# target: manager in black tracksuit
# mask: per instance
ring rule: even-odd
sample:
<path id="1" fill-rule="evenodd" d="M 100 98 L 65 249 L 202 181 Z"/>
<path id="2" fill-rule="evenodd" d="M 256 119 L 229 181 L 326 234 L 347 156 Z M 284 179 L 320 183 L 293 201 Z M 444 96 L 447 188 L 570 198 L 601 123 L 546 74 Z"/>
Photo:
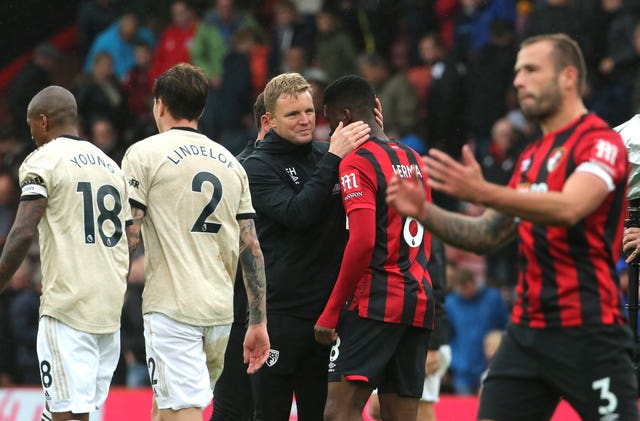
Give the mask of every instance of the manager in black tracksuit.
<path id="1" fill-rule="evenodd" d="M 252 376 L 255 404 L 255 420 L 260 421 L 289 420 L 292 395 L 295 391 L 299 419 L 303 421 L 322 420 L 327 388 L 327 367 L 330 348 L 316 343 L 313 330 L 315 321 L 323 309 L 337 277 L 346 240 L 345 219 L 338 183 L 338 166 L 342 157 L 367 139 L 368 127 L 359 123 L 335 130 L 330 144 L 310 141 L 315 124 L 315 115 L 309 85 L 299 74 L 289 73 L 274 77 L 264 90 L 264 99 L 271 130 L 243 163 L 249 179 L 253 205 L 257 213 L 256 226 L 266 265 L 268 330 L 271 344 L 270 356 L 264 367 Z"/>

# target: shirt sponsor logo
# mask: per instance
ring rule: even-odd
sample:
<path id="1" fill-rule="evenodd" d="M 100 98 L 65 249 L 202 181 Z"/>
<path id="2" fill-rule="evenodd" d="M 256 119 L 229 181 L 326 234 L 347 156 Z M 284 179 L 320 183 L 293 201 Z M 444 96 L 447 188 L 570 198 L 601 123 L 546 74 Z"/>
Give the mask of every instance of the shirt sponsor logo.
<path id="1" fill-rule="evenodd" d="M 268 357 L 266 361 L 267 366 L 271 367 L 275 365 L 277 362 L 279 358 L 279 351 L 274 349 L 270 349 Z"/>
<path id="2" fill-rule="evenodd" d="M 140 182 L 137 180 L 132 178 L 132 179 L 129 180 L 129 185 L 134 188 L 137 189 L 139 188 Z"/>
<path id="3" fill-rule="evenodd" d="M 363 193 L 359 191 L 358 192 L 354 192 L 347 194 L 344 198 L 345 201 L 355 198 L 359 197 L 363 197 Z"/>
<path id="4" fill-rule="evenodd" d="M 596 147 L 596 158 L 603 160 L 612 165 L 614 165 L 616 161 L 618 150 L 612 143 L 608 141 L 603 139 L 599 139 L 596 144 L 595 149 Z"/>
<path id="5" fill-rule="evenodd" d="M 522 183 L 518 184 L 517 189 L 519 191 L 543 192 L 548 192 L 549 190 L 548 185 L 545 183 Z"/>
<path id="6" fill-rule="evenodd" d="M 351 172 L 341 177 L 341 181 L 342 189 L 345 193 L 351 190 L 358 189 L 359 187 L 358 181 L 355 172 Z"/>

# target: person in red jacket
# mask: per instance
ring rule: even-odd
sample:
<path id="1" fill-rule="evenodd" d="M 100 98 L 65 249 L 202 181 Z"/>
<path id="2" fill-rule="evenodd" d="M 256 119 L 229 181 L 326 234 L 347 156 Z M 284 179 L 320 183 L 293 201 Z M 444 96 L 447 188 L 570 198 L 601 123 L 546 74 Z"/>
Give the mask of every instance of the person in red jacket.
<path id="1" fill-rule="evenodd" d="M 187 0 L 175 0 L 172 4 L 171 8 L 172 24 L 167 27 L 161 34 L 153 59 L 153 63 L 150 72 L 150 79 L 152 84 L 158 76 L 174 65 L 183 62 L 190 63 L 190 54 L 189 46 L 197 28 L 198 22 L 197 16 L 194 10 Z"/>

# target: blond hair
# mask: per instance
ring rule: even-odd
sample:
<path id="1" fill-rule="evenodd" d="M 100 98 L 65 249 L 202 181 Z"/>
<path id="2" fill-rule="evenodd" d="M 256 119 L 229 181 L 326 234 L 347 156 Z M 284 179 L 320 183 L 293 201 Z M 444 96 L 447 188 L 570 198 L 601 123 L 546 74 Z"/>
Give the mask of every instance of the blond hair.
<path id="1" fill-rule="evenodd" d="M 273 113 L 275 109 L 275 105 L 278 98 L 283 95 L 289 96 L 296 98 L 301 94 L 305 92 L 310 92 L 311 87 L 307 81 L 298 73 L 283 73 L 271 79 L 267 84 L 264 90 L 264 102 L 267 113 Z"/>

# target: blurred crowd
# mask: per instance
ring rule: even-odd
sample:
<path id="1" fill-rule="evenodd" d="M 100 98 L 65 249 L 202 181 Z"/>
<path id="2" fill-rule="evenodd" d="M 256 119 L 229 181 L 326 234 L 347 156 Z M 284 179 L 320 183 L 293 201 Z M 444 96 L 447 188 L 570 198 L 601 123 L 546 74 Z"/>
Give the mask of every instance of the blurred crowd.
<path id="1" fill-rule="evenodd" d="M 329 82 L 345 74 L 359 73 L 373 85 L 383 105 L 385 132 L 423 153 L 433 146 L 458 157 L 462 144 L 471 144 L 487 180 L 507 184 L 521 148 L 537 136 L 537 129 L 520 113 L 512 80 L 518 42 L 531 35 L 564 32 L 580 42 L 590 72 L 585 99 L 588 108 L 614 126 L 640 112 L 640 5 L 622 0 L 240 0 L 87 0 L 80 5 L 77 16 L 77 41 L 72 51 L 62 51 L 45 42 L 37 46 L 29 63 L 16 75 L 2 99 L 0 124 L 0 247 L 12 224 L 18 199 L 17 168 L 34 146 L 25 123 L 26 107 L 34 94 L 52 83 L 65 85 L 77 96 L 81 133 L 119 163 L 129 145 L 156 132 L 151 110 L 153 99 L 151 93 L 154 78 L 176 63 L 189 62 L 202 68 L 210 80 L 210 90 L 199 130 L 237 154 L 256 133 L 252 111 L 253 102 L 271 77 L 283 72 L 299 72 L 312 84 L 317 115 L 316 140 L 328 141 L 329 129 L 322 112 L 321 92 Z M 505 327 L 516 281 L 516 247 L 513 243 L 487 258 L 447 248 L 449 295 L 447 299 L 453 356 L 452 371 L 442 391 L 475 394 L 496 340 L 496 331 Z M 0 385 L 40 383 L 35 349 L 39 299 L 39 251 L 34 244 L 28 258 L 13 279 L 9 290 L 0 295 Z M 122 362 L 113 382 L 139 387 L 147 383 L 140 305 L 144 278 L 141 258 L 133 262 L 122 320 Z M 446 208 L 472 214 L 483 210 L 436 194 L 433 199 Z"/>

